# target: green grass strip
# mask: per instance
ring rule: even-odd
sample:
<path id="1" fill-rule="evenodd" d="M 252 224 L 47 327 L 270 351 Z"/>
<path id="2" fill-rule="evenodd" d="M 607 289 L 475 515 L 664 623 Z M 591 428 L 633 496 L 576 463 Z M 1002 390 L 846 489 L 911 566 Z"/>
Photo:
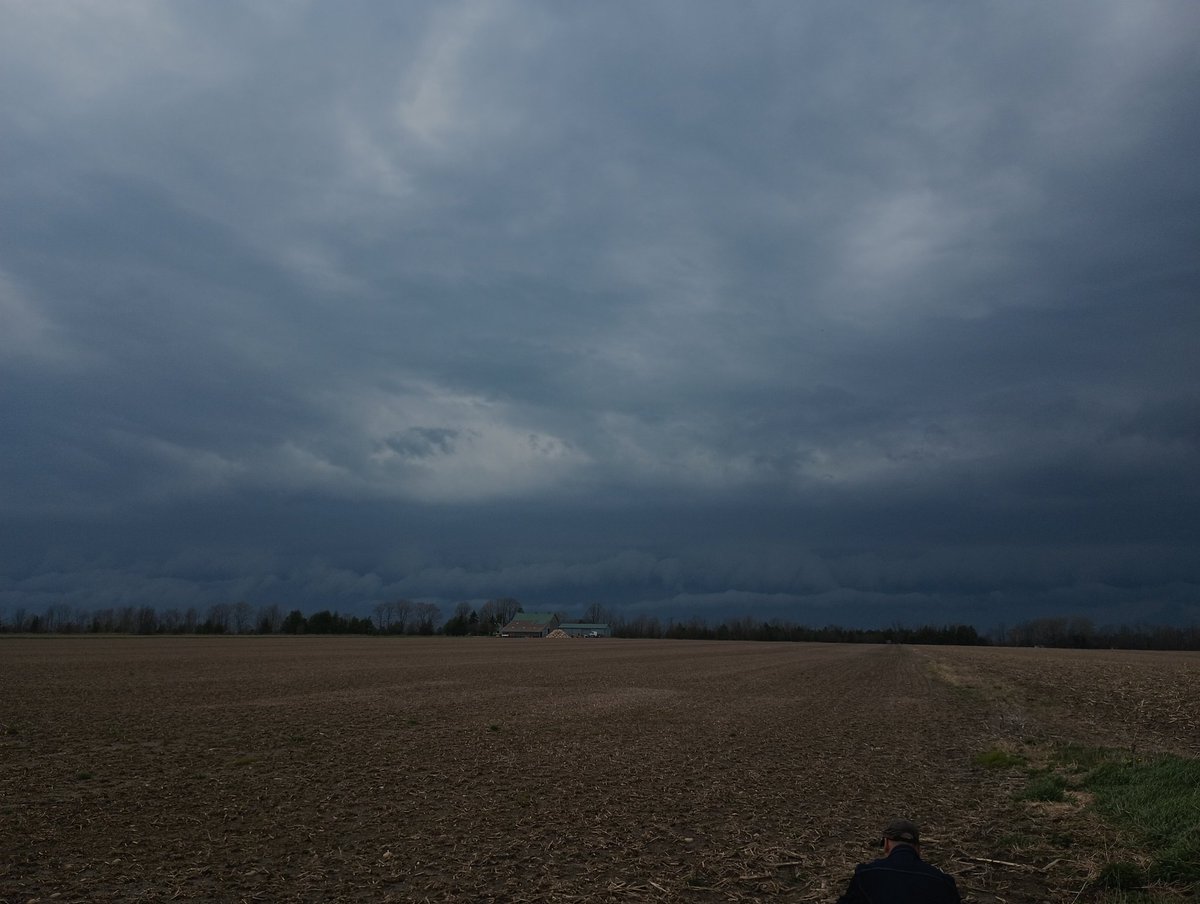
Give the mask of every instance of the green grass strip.
<path id="1" fill-rule="evenodd" d="M 1061 776 L 1048 772 L 1042 772 L 1033 775 L 1026 789 L 1018 795 L 1018 799 L 1034 801 L 1051 802 L 1060 802 L 1064 800 L 1067 783 Z"/>
<path id="2" fill-rule="evenodd" d="M 1001 748 L 995 747 L 974 756 L 974 764 L 989 769 L 1003 769 L 1015 766 L 1024 765 L 1026 761 L 1024 757 Z"/>
<path id="3" fill-rule="evenodd" d="M 1095 794 L 1096 808 L 1114 822 L 1131 830 L 1147 844 L 1154 863 L 1149 874 L 1151 878 L 1174 882 L 1200 882 L 1200 759 L 1167 755 L 1145 760 L 1114 760 L 1100 764 L 1086 776 L 1083 786 Z"/>

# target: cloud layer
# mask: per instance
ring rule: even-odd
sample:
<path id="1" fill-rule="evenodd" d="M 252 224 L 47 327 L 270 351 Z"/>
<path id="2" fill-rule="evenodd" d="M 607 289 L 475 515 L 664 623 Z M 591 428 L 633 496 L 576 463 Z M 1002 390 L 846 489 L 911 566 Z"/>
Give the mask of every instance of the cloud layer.
<path id="1" fill-rule="evenodd" d="M 1200 311 L 1195 250 L 1200 243 L 1200 128 L 1194 124 L 1200 71 L 1191 43 L 1200 19 L 1193 3 L 1010 4 L 978 8 L 684 4 L 582 8 L 545 3 L 182 5 L 80 1 L 0 9 L 0 533 L 0 608 L 67 600 L 216 601 L 235 597 L 356 608 L 395 594 L 441 600 L 509 595 L 566 608 L 594 599 L 667 613 L 748 611 L 849 622 L 885 617 L 1012 621 L 1005 612 L 1082 611 L 1113 618 L 1184 618 L 1200 597 Z"/>

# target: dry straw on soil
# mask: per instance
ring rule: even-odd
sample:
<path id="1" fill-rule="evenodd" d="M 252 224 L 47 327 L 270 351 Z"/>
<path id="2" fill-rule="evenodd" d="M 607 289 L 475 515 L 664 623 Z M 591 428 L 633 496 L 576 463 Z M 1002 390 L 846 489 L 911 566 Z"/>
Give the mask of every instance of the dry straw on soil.
<path id="1" fill-rule="evenodd" d="M 906 813 L 924 824 L 929 857 L 955 874 L 971 902 L 1070 902 L 1095 874 L 1094 850 L 1071 839 L 1098 840 L 1126 858 L 1137 856 L 1080 806 L 1017 802 L 1021 771 L 978 766 L 977 754 L 1005 742 L 1035 750 L 1054 741 L 1105 734 L 1073 698 L 1084 693 L 1112 701 L 1106 713 L 1116 743 L 1131 734 L 1167 750 L 1197 744 L 1195 721 L 1178 707 L 1179 693 L 1199 697 L 1197 657 L 1028 658 L 1021 651 L 605 640 L 566 644 L 492 639 L 324 638 L 0 639 L 0 852 L 0 900 L 105 900 L 438 901 L 827 901 L 835 898 L 855 862 L 876 855 L 871 840 L 888 817 Z"/>

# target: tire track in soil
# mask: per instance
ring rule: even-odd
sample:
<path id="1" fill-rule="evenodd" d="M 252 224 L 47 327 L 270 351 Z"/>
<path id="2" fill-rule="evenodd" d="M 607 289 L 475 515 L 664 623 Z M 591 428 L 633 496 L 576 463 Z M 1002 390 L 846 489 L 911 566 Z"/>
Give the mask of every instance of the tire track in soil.
<path id="1" fill-rule="evenodd" d="M 832 901 L 855 862 L 875 855 L 868 842 L 885 820 L 902 812 L 922 822 L 931 859 L 956 871 L 976 902 L 1061 900 L 1035 873 L 967 860 L 996 854 L 993 826 L 1011 817 L 1010 789 L 971 765 L 971 756 L 993 742 L 993 715 L 985 703 L 930 678 L 928 654 L 905 647 L 621 641 L 517 642 L 308 638 L 153 639 L 4 642 L 0 676 L 11 691 L 0 704 L 0 724 L 17 730 L 0 736 L 0 901 L 207 900 L 350 901 Z"/>
<path id="2" fill-rule="evenodd" d="M 860 747 L 846 756 L 836 782 L 824 789 L 824 799 L 837 801 L 839 792 L 848 815 L 830 823 L 845 841 L 831 846 L 824 874 L 845 877 L 855 862 L 879 855 L 876 848 L 867 848 L 852 839 L 873 836 L 884 822 L 896 815 L 911 816 L 922 826 L 924 855 L 956 876 L 965 900 L 980 902 L 1007 901 L 1053 902 L 1060 898 L 1030 866 L 1010 867 L 984 861 L 997 859 L 997 827 L 1011 824 L 1014 809 L 1011 786 L 973 765 L 974 755 L 992 744 L 994 714 L 981 700 L 959 694 L 934 679 L 925 650 L 896 645 L 864 649 L 860 661 L 849 661 L 845 670 L 828 674 L 829 693 L 840 701 L 836 713 L 826 720 L 827 731 L 813 741 L 816 756 L 828 764 L 836 762 L 840 753 L 827 743 L 840 737 Z M 832 900 L 841 889 L 841 878 L 812 900 Z"/>

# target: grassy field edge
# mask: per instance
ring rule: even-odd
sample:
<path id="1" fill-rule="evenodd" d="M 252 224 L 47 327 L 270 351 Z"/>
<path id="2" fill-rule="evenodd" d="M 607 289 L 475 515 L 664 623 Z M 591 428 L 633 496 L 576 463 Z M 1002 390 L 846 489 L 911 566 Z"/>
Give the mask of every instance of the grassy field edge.
<path id="1" fill-rule="evenodd" d="M 1135 856 L 1113 852 L 1101 845 L 1088 882 L 1095 900 L 1109 904 L 1166 904 L 1183 900 L 1200 901 L 1200 758 L 1168 754 L 1138 754 L 1130 750 L 1061 744 L 1047 750 L 1027 746 L 1020 751 L 1001 745 L 977 754 L 974 764 L 988 770 L 1023 770 L 1025 783 L 1014 798 L 1031 806 L 1073 804 L 1096 813 L 1124 839 Z"/>

